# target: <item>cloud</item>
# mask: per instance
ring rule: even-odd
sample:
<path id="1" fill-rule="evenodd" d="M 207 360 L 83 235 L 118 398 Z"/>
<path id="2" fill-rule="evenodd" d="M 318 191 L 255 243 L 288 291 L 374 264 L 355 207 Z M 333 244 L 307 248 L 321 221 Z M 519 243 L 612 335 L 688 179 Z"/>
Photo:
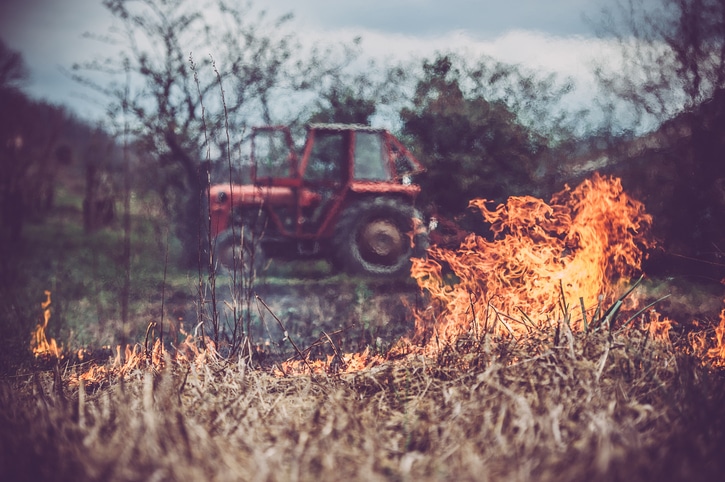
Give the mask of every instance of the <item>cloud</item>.
<path id="1" fill-rule="evenodd" d="M 450 31 L 465 30 L 481 38 L 495 38 L 512 28 L 531 30 L 543 30 L 559 35 L 585 34 L 589 28 L 582 19 L 582 14 L 596 12 L 603 0 L 517 0 L 513 2 L 470 0 L 373 0 L 360 1 L 308 0 L 301 2 L 294 0 L 268 0 L 259 4 L 276 16 L 290 11 L 303 23 L 319 29 L 344 28 L 356 27 L 388 33 L 397 33 L 411 35 L 440 35 Z"/>
<path id="2" fill-rule="evenodd" d="M 539 31 L 511 30 L 489 40 L 481 40 L 463 30 L 450 31 L 440 35 L 430 35 L 426 36 L 387 32 L 358 28 L 347 28 L 317 32 L 310 32 L 303 37 L 310 43 L 317 41 L 349 42 L 356 37 L 362 38 L 363 55 L 368 58 L 403 61 L 416 59 L 431 58 L 437 53 L 453 52 L 468 57 L 488 56 L 505 63 L 514 64 L 546 74 L 555 73 L 563 78 L 570 77 L 582 85 L 593 86 L 592 65 L 596 62 L 600 62 L 612 57 L 616 52 L 616 46 L 613 42 L 582 36 L 558 36 Z"/>
<path id="3" fill-rule="evenodd" d="M 579 34 L 571 35 L 566 33 L 582 32 L 581 11 L 591 3 L 585 0 L 522 0 L 515 2 L 494 2 L 466 0 L 446 0 L 444 7 L 438 0 L 375 0 L 342 2 L 330 0 L 307 0 L 303 2 L 288 0 L 256 1 L 256 7 L 268 9 L 271 19 L 293 10 L 296 16 L 290 27 L 306 43 L 348 43 L 355 37 L 361 37 L 365 58 L 405 61 L 433 57 L 435 53 L 451 51 L 470 56 L 487 55 L 504 62 L 517 64 L 546 73 L 555 72 L 561 76 L 574 78 L 578 84 L 590 88 L 593 84 L 590 65 L 592 59 L 606 57 L 611 48 L 608 44 Z M 71 82 L 60 73 L 61 67 L 68 68 L 75 62 L 97 58 L 106 48 L 102 43 L 81 38 L 82 32 L 107 33 L 112 21 L 110 15 L 97 1 L 81 0 L 0 0 L 0 26 L 9 46 L 21 50 L 32 72 L 32 94 L 57 102 L 78 104 L 76 96 L 81 88 Z"/>

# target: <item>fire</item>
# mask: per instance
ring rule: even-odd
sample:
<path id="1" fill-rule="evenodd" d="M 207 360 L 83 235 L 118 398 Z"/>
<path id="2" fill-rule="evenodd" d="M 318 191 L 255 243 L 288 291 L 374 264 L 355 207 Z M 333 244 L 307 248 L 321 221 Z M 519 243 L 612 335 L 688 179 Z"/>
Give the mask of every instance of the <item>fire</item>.
<path id="1" fill-rule="evenodd" d="M 281 376 L 359 371 L 408 354 L 426 352 L 443 343 L 450 343 L 467 332 L 507 337 L 533 332 L 545 333 L 551 327 L 585 331 L 594 320 L 602 320 L 607 309 L 613 306 L 632 313 L 638 309 L 639 301 L 633 296 L 624 300 L 615 298 L 640 270 L 645 250 L 654 245 L 648 234 L 653 219 L 645 211 L 643 204 L 624 193 L 619 179 L 596 175 L 573 189 L 568 187 L 553 196 L 550 203 L 529 196 L 512 197 L 505 203 L 492 208 L 486 200 L 479 199 L 469 202 L 491 226 L 491 240 L 471 233 L 454 249 L 432 246 L 427 259 L 414 259 L 411 273 L 421 288 L 429 293 L 432 302 L 426 311 L 417 313 L 418 321 L 413 339 L 402 339 L 387 355 L 372 354 L 369 349 L 359 353 L 343 353 L 331 342 L 334 353 L 325 359 L 313 360 L 298 350 L 298 358 L 275 365 L 274 374 Z M 161 370 L 170 363 L 176 366 L 202 366 L 220 359 L 211 340 L 200 340 L 180 329 L 187 339 L 167 353 L 159 339 L 150 347 L 139 344 L 118 348 L 105 364 L 79 364 L 68 382 L 71 387 L 100 385 L 113 379 L 122 379 L 139 370 Z M 723 308 L 716 330 L 695 329 L 688 333 L 685 350 L 714 367 L 725 367 L 725 312 Z M 50 317 L 51 292 L 46 291 L 46 301 L 42 303 L 43 319 L 32 334 L 31 349 L 36 356 L 61 358 L 61 350 L 54 339 L 47 340 L 46 331 Z M 655 311 L 642 309 L 636 314 L 649 339 L 669 344 L 673 322 Z M 627 330 L 633 327 L 628 322 L 621 327 Z"/>
<path id="2" fill-rule="evenodd" d="M 716 345 L 707 351 L 707 357 L 712 361 L 713 365 L 720 367 L 725 367 L 725 309 L 723 309 L 720 314 L 720 323 L 715 329 L 715 337 Z"/>
<path id="3" fill-rule="evenodd" d="M 650 337 L 655 340 L 666 343 L 670 342 L 670 332 L 672 328 L 672 320 L 666 317 L 664 317 L 655 311 L 651 311 L 649 315 L 649 321 L 647 325 Z"/>
<path id="4" fill-rule="evenodd" d="M 37 325 L 31 336 L 30 348 L 36 358 L 42 358 L 61 359 L 62 351 L 54 338 L 48 340 L 46 332 L 51 315 L 51 292 L 47 290 L 44 293 L 46 297 L 45 301 L 40 304 L 43 311 L 43 321 Z"/>
<path id="5" fill-rule="evenodd" d="M 300 360 L 288 360 L 281 363 L 275 370 L 275 375 L 280 376 L 329 373 L 332 372 L 345 372 L 350 373 L 355 372 L 381 364 L 385 359 L 378 355 L 371 354 L 369 349 L 365 349 L 362 353 L 343 353 L 337 352 L 333 355 L 328 355 L 326 359 L 312 360 L 308 359 Z"/>
<path id="6" fill-rule="evenodd" d="M 160 340 L 156 340 L 152 349 L 145 351 L 140 344 L 128 345 L 123 349 L 119 344 L 116 348 L 113 360 L 106 364 L 98 364 L 94 362 L 84 371 L 71 374 L 68 384 L 72 387 L 78 387 L 82 382 L 85 387 L 98 385 L 110 379 L 121 379 L 126 377 L 135 370 L 144 369 L 160 370 L 164 367 L 163 348 Z"/>
<path id="7" fill-rule="evenodd" d="M 450 341 L 475 326 L 496 334 L 519 334 L 543 327 L 566 313 L 579 313 L 571 319 L 572 329 L 582 329 L 587 316 L 612 299 L 621 283 L 626 283 L 641 267 L 643 249 L 653 245 L 648 233 L 653 218 L 645 212 L 643 204 L 624 193 L 619 179 L 596 175 L 573 189 L 568 187 L 553 196 L 550 203 L 528 196 L 509 198 L 508 202 L 490 210 L 485 199 L 472 200 L 470 205 L 478 209 L 485 220 L 491 224 L 492 241 L 474 234 L 468 235 L 457 250 L 432 247 L 426 260 L 414 260 L 412 272 L 420 287 L 428 291 L 443 313 L 417 328 L 417 337 L 431 336 L 433 330 L 438 340 Z"/>

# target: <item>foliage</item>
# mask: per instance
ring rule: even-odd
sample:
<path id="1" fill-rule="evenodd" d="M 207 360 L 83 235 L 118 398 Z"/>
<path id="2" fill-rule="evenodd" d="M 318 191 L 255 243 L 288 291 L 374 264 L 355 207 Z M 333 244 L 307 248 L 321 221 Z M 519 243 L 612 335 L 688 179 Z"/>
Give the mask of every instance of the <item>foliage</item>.
<path id="1" fill-rule="evenodd" d="M 339 70 L 332 70 L 325 84 L 320 90 L 319 98 L 316 102 L 316 111 L 309 118 L 308 123 L 322 122 L 327 123 L 351 123 L 369 125 L 374 115 L 378 114 L 387 107 L 399 105 L 403 97 L 403 86 L 407 84 L 410 77 L 402 66 L 381 66 L 370 60 L 362 72 L 355 74 Z M 362 39 L 356 39 L 358 44 Z"/>
<path id="2" fill-rule="evenodd" d="M 0 43 L 0 109 L 13 115 L 4 115 L 0 121 L 0 170 L 4 174 L 0 179 L 0 243 L 13 243 L 20 240 L 26 223 L 45 220 L 55 206 L 57 186 L 62 180 L 79 190 L 85 189 L 84 203 L 92 212 L 96 202 L 103 201 L 112 207 L 115 181 L 113 173 L 118 164 L 113 156 L 118 153 L 114 140 L 100 128 L 75 118 L 62 107 L 31 99 L 20 88 L 23 80 L 27 74 L 22 56 L 8 50 Z M 90 211 L 84 208 L 84 212 L 90 222 L 95 220 Z"/>
<path id="3" fill-rule="evenodd" d="M 53 205 L 53 182 L 56 169 L 53 157 L 53 150 L 67 116 L 63 109 L 45 103 L 32 101 L 19 89 L 28 76 L 28 70 L 24 60 L 20 54 L 11 50 L 0 40 L 0 109 L 4 114 L 0 120 L 0 170 L 3 174 L 0 180 L 0 226 L 3 236 L 15 241 L 20 239 L 24 225 L 28 217 L 40 217 Z"/>
<path id="4" fill-rule="evenodd" d="M 0 85 L 4 88 L 19 88 L 26 82 L 29 76 L 29 72 L 24 60 L 19 52 L 15 52 L 8 48 L 4 41 L 0 38 Z"/>
<path id="5" fill-rule="evenodd" d="M 0 107 L 5 112 L 14 112 L 14 115 L 3 115 L 0 121 L 0 137 L 3 141 L 0 151 L 0 169 L 3 173 L 0 183 L 0 205 L 3 229 L 9 239 L 16 241 L 20 239 L 24 225 L 28 219 L 41 219 L 53 205 L 53 193 L 57 164 L 53 154 L 63 128 L 63 124 L 67 117 L 63 109 L 45 103 L 32 101 L 19 91 L 12 89 L 0 88 Z"/>
<path id="6" fill-rule="evenodd" d="M 311 116 L 309 120 L 310 123 L 324 123 L 369 124 L 371 116 L 375 113 L 376 107 L 376 100 L 371 98 L 363 98 L 355 94 L 351 88 L 335 86 L 323 95 L 328 106 L 320 106 L 320 110 Z"/>
<path id="7" fill-rule="evenodd" d="M 635 112 L 634 122 L 655 125 L 671 118 L 683 111 L 691 110 L 710 98 L 725 85 L 725 38 L 722 32 L 725 25 L 725 6 L 720 0 L 625 0 L 605 9 L 597 26 L 600 36 L 614 39 L 618 42 L 619 50 L 616 68 L 598 67 L 596 73 L 605 93 L 626 101 L 626 108 Z"/>
<path id="8" fill-rule="evenodd" d="M 551 146 L 564 139 L 569 131 L 561 112 L 557 113 L 558 103 L 571 87 L 567 84 L 558 85 L 553 77 L 541 78 L 518 68 L 484 59 L 471 64 L 449 53 L 423 63 L 423 73 L 417 84 L 411 106 L 402 110 L 403 132 L 414 140 L 420 157 L 428 169 L 427 175 L 420 181 L 423 188 L 423 202 L 435 204 L 442 214 L 449 216 L 461 213 L 469 199 L 478 197 L 501 200 L 510 195 L 523 194 L 539 194 L 546 191 L 546 156 Z"/>
<path id="9" fill-rule="evenodd" d="M 611 98 L 608 108 L 616 127 L 634 129 L 640 132 L 655 128 L 660 130 L 658 163 L 671 162 L 675 168 L 673 181 L 674 189 L 665 210 L 672 228 L 668 235 L 668 249 L 709 262 L 719 262 L 725 245 L 725 200 L 723 188 L 725 181 L 725 165 L 722 161 L 723 141 L 722 128 L 725 116 L 725 4 L 719 0 L 659 0 L 655 2 L 640 0 L 627 0 L 605 10 L 599 26 L 601 36 L 618 40 L 619 56 L 612 66 L 600 66 L 597 71 L 602 91 Z"/>

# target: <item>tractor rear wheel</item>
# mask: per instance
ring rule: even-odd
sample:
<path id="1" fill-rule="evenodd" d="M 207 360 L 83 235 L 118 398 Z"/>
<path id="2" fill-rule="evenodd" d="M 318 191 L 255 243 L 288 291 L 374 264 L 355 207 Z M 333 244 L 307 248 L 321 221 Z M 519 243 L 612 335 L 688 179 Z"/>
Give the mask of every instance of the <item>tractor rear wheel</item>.
<path id="1" fill-rule="evenodd" d="M 410 204 L 392 198 L 375 198 L 362 201 L 348 208 L 343 214 L 336 228 L 333 240 L 338 264 L 346 271 L 353 274 L 360 274 L 384 277 L 394 277 L 409 274 L 411 257 L 424 256 L 428 246 L 427 233 L 415 233 L 422 224 L 422 219 L 419 212 Z"/>

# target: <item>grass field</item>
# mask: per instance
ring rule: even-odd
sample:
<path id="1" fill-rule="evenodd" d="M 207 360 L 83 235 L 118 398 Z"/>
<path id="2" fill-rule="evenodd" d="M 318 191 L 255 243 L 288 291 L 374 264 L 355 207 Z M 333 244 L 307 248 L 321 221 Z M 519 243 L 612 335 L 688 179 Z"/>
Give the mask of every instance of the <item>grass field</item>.
<path id="1" fill-rule="evenodd" d="M 2 377 L 0 381 L 0 480 L 87 480 L 110 481 L 161 480 L 559 480 L 719 480 L 725 468 L 725 348 L 725 321 L 717 321 L 722 299 L 713 292 L 678 298 L 677 312 L 686 313 L 687 299 L 698 300 L 690 319 L 667 321 L 655 314 L 629 317 L 638 306 L 613 310 L 629 298 L 614 298 L 601 310 L 581 310 L 587 320 L 576 320 L 562 283 L 543 324 L 534 324 L 534 311 L 523 315 L 517 328 L 494 312 L 491 325 L 479 305 L 493 284 L 480 285 L 482 278 L 511 268 L 470 270 L 470 280 L 459 276 L 455 286 L 439 279 L 432 300 L 410 287 L 351 279 L 315 264 L 275 267 L 256 287 L 269 310 L 255 303 L 255 330 L 279 324 L 265 345 L 263 331 L 253 331 L 253 348 L 225 358 L 195 328 L 197 273 L 188 273 L 163 262 L 168 249 L 164 227 L 146 216 L 134 217 L 131 302 L 128 326 L 120 326 L 118 294 L 121 231 L 113 227 L 87 235 L 77 226 L 77 210 L 68 208 L 63 216 L 29 228 L 28 241 L 6 265 L 2 297 L 8 320 L 2 342 Z M 63 349 L 30 352 L 30 333 L 46 319 L 45 341 L 58 339 Z M 649 280 L 638 286 L 658 298 L 669 289 L 667 281 Z M 166 331 L 163 345 L 152 322 L 164 314 Z M 516 267 L 521 266 L 512 254 L 499 259 Z M 127 349 L 114 347 L 123 336 L 132 342 Z M 171 336 L 171 320 L 184 321 Z M 454 314 L 466 323 L 452 328 Z M 294 268 L 307 277 L 290 279 Z M 471 260 L 476 251 L 461 250 Z M 460 262 L 450 251 L 449 263 Z"/>
<path id="2" fill-rule="evenodd" d="M 434 357 L 397 353 L 355 372 L 278 377 L 270 370 L 252 368 L 244 362 L 207 358 L 201 363 L 168 363 L 162 371 L 140 366 L 100 388 L 70 384 L 74 371 L 59 367 L 4 380 L 0 386 L 0 478 L 8 480 L 534 480 L 718 480 L 725 466 L 722 450 L 725 439 L 725 381 L 722 373 L 702 366 L 691 356 L 677 353 L 671 345 L 650 341 L 644 331 L 633 331 L 624 335 L 570 333 L 557 342 L 543 334 L 513 341 L 463 338 Z"/>

